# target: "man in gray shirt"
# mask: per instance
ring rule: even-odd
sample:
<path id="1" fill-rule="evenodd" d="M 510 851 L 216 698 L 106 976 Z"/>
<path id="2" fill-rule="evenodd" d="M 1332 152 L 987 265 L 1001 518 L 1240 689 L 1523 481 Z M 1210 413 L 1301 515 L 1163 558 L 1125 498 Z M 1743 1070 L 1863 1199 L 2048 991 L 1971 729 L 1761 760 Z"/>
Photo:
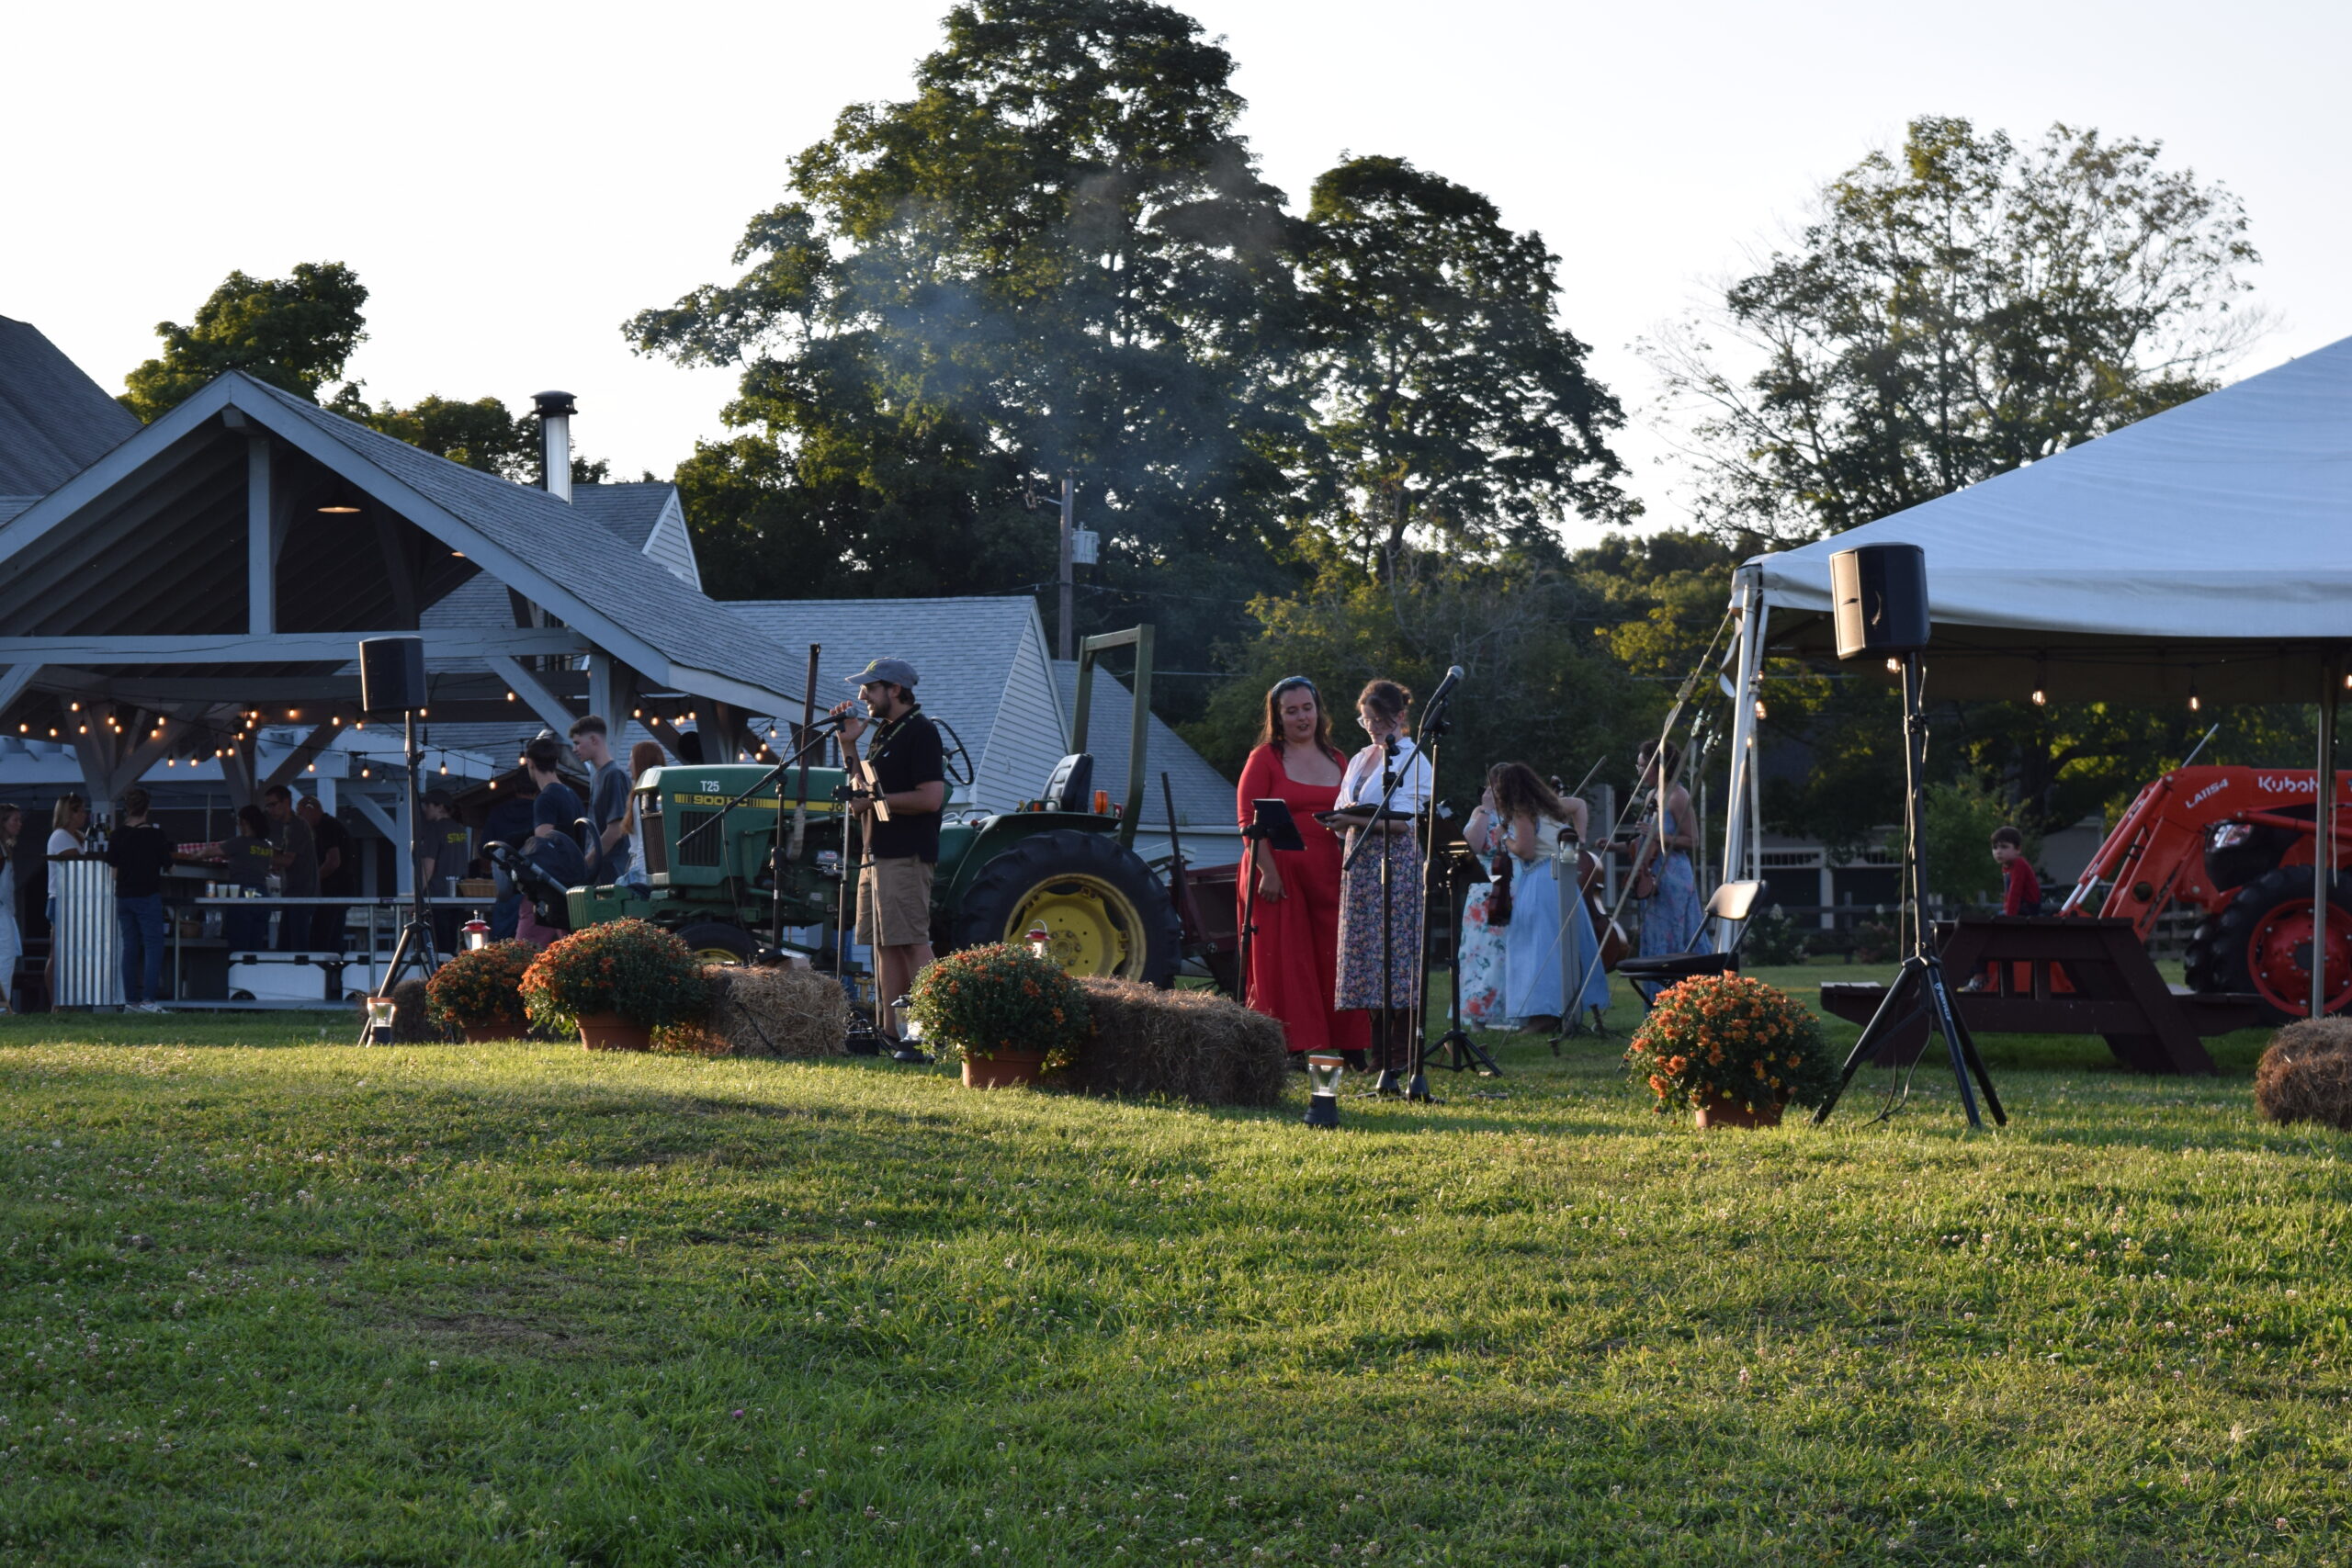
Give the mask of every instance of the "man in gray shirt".
<path id="1" fill-rule="evenodd" d="M 290 792 L 284 784 L 275 784 L 265 792 L 265 807 L 273 825 L 273 837 L 277 849 L 273 863 L 280 878 L 280 892 L 284 897 L 310 898 L 318 896 L 318 864 L 314 839 L 307 824 L 296 815 Z M 308 950 L 313 917 L 311 906 L 299 906 L 281 908 L 276 947 L 278 952 L 300 952 Z"/>
<path id="2" fill-rule="evenodd" d="M 582 716 L 571 727 L 570 735 L 575 754 L 592 772 L 588 814 L 597 834 L 597 852 L 591 856 L 590 873 L 594 885 L 613 885 L 623 881 L 630 869 L 633 852 L 628 831 L 632 779 L 612 756 L 606 722 L 600 715 Z"/>

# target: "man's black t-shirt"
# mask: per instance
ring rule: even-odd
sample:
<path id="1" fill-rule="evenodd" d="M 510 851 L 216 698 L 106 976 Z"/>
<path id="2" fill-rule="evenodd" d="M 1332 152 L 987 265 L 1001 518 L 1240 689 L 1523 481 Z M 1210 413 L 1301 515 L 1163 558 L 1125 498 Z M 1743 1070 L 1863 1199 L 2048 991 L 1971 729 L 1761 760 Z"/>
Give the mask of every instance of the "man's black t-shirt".
<path id="1" fill-rule="evenodd" d="M 944 748 L 938 728 L 918 710 L 876 730 L 867 753 L 880 791 L 887 795 L 912 791 L 930 782 L 944 782 Z M 911 857 L 934 864 L 938 859 L 942 813 L 895 810 L 889 822 L 869 817 L 868 855 L 877 859 Z"/>
<path id="2" fill-rule="evenodd" d="M 320 896 L 356 896 L 359 890 L 360 880 L 350 835 L 346 827 L 335 817 L 322 814 L 313 827 L 316 852 L 322 863 L 331 849 L 340 851 L 341 859 L 335 872 L 321 874 Z"/>
<path id="3" fill-rule="evenodd" d="M 152 823 L 119 828 L 111 839 L 104 858 L 116 868 L 116 891 L 119 898 L 146 897 L 162 892 L 163 874 L 172 862 L 175 845 L 161 828 Z"/>

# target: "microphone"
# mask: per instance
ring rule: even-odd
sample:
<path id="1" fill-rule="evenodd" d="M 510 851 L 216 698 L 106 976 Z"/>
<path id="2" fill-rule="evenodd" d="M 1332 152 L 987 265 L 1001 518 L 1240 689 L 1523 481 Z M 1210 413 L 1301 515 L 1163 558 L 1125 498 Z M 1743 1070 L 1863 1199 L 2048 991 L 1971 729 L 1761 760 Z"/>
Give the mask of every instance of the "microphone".
<path id="1" fill-rule="evenodd" d="M 1465 672 L 1464 667 L 1457 664 L 1450 667 L 1440 686 L 1425 705 L 1424 712 L 1434 710 L 1447 700 L 1454 688 L 1464 679 Z"/>

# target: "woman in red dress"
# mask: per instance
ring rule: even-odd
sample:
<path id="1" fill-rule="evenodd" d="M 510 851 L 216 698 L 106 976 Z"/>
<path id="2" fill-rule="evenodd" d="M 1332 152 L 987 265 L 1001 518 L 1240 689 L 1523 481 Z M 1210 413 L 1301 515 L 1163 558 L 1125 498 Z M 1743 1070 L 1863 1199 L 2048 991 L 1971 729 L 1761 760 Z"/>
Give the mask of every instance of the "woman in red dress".
<path id="1" fill-rule="evenodd" d="M 1301 852 L 1258 851 L 1258 886 L 1248 996 L 1253 1009 L 1283 1021 L 1293 1055 L 1337 1049 L 1360 1067 L 1370 1032 L 1366 1013 L 1335 1009 L 1341 853 L 1340 840 L 1316 818 L 1334 808 L 1345 758 L 1329 741 L 1328 718 L 1312 681 L 1295 675 L 1269 689 L 1260 742 L 1247 760 L 1238 789 L 1238 818 L 1245 829 L 1252 819 L 1254 800 L 1279 797 L 1288 805 L 1306 847 Z"/>

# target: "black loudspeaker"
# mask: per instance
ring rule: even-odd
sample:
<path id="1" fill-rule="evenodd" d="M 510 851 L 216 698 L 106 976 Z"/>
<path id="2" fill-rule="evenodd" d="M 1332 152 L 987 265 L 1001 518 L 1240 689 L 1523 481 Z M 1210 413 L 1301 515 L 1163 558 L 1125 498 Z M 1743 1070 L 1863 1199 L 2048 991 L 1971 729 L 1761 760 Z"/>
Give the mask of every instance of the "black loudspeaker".
<path id="1" fill-rule="evenodd" d="M 361 684 L 361 706 L 366 715 L 394 714 L 426 707 L 429 703 L 422 637 L 383 637 L 358 641 Z"/>
<path id="2" fill-rule="evenodd" d="M 1830 556 L 1837 651 L 1840 660 L 1867 655 L 1900 655 L 1924 650 L 1930 638 L 1930 622 L 1923 549 L 1913 544 L 1886 544 L 1858 547 Z"/>

